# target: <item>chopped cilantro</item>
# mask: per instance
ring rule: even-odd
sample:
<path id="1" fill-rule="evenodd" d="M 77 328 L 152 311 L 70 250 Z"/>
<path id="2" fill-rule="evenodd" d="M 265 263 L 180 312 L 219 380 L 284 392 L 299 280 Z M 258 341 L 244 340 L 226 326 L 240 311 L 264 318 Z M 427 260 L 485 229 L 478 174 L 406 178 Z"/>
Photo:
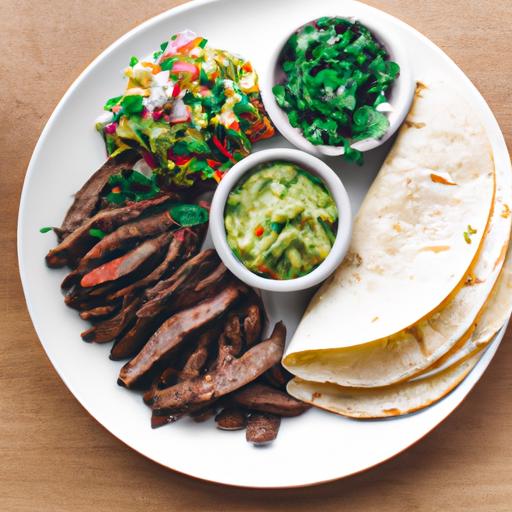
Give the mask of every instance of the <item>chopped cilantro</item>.
<path id="1" fill-rule="evenodd" d="M 142 111 L 143 107 L 143 97 L 140 95 L 129 95 L 131 96 L 126 96 L 122 98 L 121 104 L 124 113 L 128 115 L 132 114 L 136 114 Z"/>
<path id="2" fill-rule="evenodd" d="M 198 225 L 207 222 L 209 217 L 208 210 L 198 205 L 192 204 L 179 204 L 172 207 L 169 211 L 173 219 L 182 226 L 187 227 Z"/>
<path id="3" fill-rule="evenodd" d="M 44 234 L 49 232 L 53 230 L 53 227 L 43 227 L 39 229 L 40 233 Z"/>
<path id="4" fill-rule="evenodd" d="M 108 111 L 109 111 L 122 100 L 123 96 L 117 96 L 119 97 L 114 97 L 109 99 L 105 104 L 103 108 Z"/>
<path id="5" fill-rule="evenodd" d="M 134 67 L 139 61 L 137 57 L 133 56 L 132 56 L 130 60 L 130 64 L 129 62 L 130 67 Z"/>
<path id="6" fill-rule="evenodd" d="M 96 238 L 101 239 L 105 237 L 106 235 L 106 233 L 100 229 L 95 228 L 91 228 L 89 231 L 89 235 Z"/>
<path id="7" fill-rule="evenodd" d="M 285 81 L 272 87 L 277 104 L 287 113 L 291 125 L 301 130 L 308 141 L 315 145 L 344 146 L 346 160 L 362 164 L 362 153 L 350 147 L 353 142 L 373 138 L 377 139 L 383 136 L 389 128 L 388 117 L 375 108 L 386 100 L 389 89 L 400 72 L 398 64 L 389 60 L 388 52 L 361 23 L 338 17 L 322 17 L 313 24 L 306 25 L 290 37 L 282 53 L 281 66 L 286 76 Z"/>

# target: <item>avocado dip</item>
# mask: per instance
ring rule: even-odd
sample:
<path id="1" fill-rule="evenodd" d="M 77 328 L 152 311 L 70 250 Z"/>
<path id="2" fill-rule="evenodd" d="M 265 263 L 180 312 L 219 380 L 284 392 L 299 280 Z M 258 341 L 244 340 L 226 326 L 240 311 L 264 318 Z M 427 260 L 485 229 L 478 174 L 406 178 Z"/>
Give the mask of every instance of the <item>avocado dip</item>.
<path id="1" fill-rule="evenodd" d="M 235 256 L 252 272 L 273 279 L 292 279 L 308 274 L 324 261 L 334 244 L 338 214 L 335 202 L 322 180 L 290 162 L 275 161 L 258 166 L 247 179 L 238 184 L 230 193 L 227 200 L 224 217 L 227 241 Z"/>

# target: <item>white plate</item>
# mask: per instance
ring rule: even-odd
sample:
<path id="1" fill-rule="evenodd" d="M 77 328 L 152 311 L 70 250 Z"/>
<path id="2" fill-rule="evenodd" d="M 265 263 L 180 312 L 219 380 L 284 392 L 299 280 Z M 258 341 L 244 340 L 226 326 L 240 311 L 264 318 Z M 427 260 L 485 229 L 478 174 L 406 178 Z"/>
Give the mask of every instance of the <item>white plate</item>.
<path id="1" fill-rule="evenodd" d="M 94 129 L 94 121 L 105 100 L 120 93 L 124 85 L 121 73 L 132 55 L 146 56 L 173 32 L 189 28 L 207 37 L 212 45 L 239 53 L 251 59 L 257 70 L 265 69 L 265 57 L 271 53 L 273 41 L 281 41 L 285 34 L 306 21 L 325 15 L 369 15 L 396 33 L 413 56 L 415 76 L 424 80 L 440 75 L 458 84 L 484 122 L 492 142 L 496 164 L 511 167 L 503 137 L 489 107 L 461 70 L 438 48 L 422 35 L 398 20 L 373 8 L 355 2 L 296 0 L 261 0 L 257 2 L 241 0 L 219 1 L 195 1 L 151 19 L 121 38 L 96 59 L 81 75 L 67 92 L 52 115 L 39 140 L 28 169 L 21 200 L 18 235 L 19 265 L 29 312 L 44 349 L 66 385 L 85 408 L 108 430 L 129 446 L 162 465 L 192 476 L 226 484 L 255 487 L 288 487 L 312 484 L 343 477 L 371 467 L 402 451 L 428 433 L 454 410 L 480 378 L 495 352 L 503 332 L 462 385 L 441 402 L 419 413 L 398 419 L 362 422 L 350 420 L 316 410 L 297 418 L 284 420 L 277 440 L 269 447 L 257 449 L 246 443 L 242 432 L 220 432 L 211 423 L 195 424 L 187 420 L 156 430 L 150 428 L 150 412 L 139 395 L 117 386 L 116 377 L 121 364 L 108 360 L 109 346 L 82 343 L 78 334 L 86 327 L 76 313 L 64 305 L 58 286 L 66 272 L 46 269 L 43 257 L 55 243 L 54 235 L 39 235 L 38 228 L 48 225 L 59 225 L 71 202 L 72 195 L 105 159 L 103 143 Z M 366 165 L 360 168 L 345 165 L 341 159 L 328 159 L 328 163 L 341 171 L 354 208 L 358 207 L 390 144 L 366 154 Z M 307 299 L 306 294 L 288 295 L 264 294 L 271 318 L 284 320 L 290 332 L 294 329 Z M 287 146 L 283 139 L 277 138 L 257 148 Z"/>

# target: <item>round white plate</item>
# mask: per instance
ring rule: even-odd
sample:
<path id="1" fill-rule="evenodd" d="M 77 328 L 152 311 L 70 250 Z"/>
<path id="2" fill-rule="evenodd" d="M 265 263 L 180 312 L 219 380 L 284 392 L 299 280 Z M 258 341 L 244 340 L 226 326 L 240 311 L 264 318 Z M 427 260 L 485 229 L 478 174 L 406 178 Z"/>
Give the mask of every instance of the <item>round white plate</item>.
<path id="1" fill-rule="evenodd" d="M 335 0 L 316 2 L 309 0 L 225 0 L 220 1 L 195 1 L 151 19 L 121 38 L 98 57 L 81 75 L 63 97 L 42 133 L 29 166 L 21 199 L 18 236 L 19 266 L 29 311 L 44 349 L 66 385 L 85 408 L 108 430 L 129 446 L 164 466 L 195 477 L 231 485 L 258 487 L 288 487 L 312 484 L 339 478 L 367 469 L 406 449 L 446 418 L 464 398 L 481 376 L 496 350 L 503 332 L 463 384 L 441 402 L 419 413 L 392 420 L 363 422 L 350 420 L 316 410 L 297 418 L 284 420 L 277 440 L 270 447 L 256 448 L 246 443 L 243 432 L 221 432 L 210 422 L 200 425 L 187 420 L 156 430 L 150 429 L 150 412 L 139 395 L 118 386 L 115 381 L 121 364 L 108 360 L 109 346 L 83 343 L 78 334 L 87 327 L 75 312 L 65 306 L 58 287 L 66 271 L 48 270 L 43 257 L 55 243 L 54 235 L 39 235 L 39 227 L 59 224 L 71 203 L 72 195 L 105 159 L 104 143 L 94 129 L 94 122 L 105 100 L 120 93 L 125 88 L 121 72 L 132 55 L 145 56 L 173 33 L 188 28 L 208 38 L 211 45 L 233 51 L 249 58 L 257 70 L 263 70 L 274 41 L 281 41 L 285 34 L 307 21 L 323 15 L 371 16 L 389 30 L 394 30 L 412 55 L 415 76 L 427 82 L 440 75 L 458 85 L 486 126 L 493 146 L 496 164 L 511 167 L 503 137 L 489 107 L 465 75 L 440 49 L 419 33 L 391 16 L 360 3 Z M 365 154 L 366 164 L 361 168 L 346 165 L 341 158 L 326 160 L 340 173 L 356 211 L 390 145 Z M 307 300 L 307 293 L 281 295 L 265 293 L 265 299 L 271 318 L 284 320 L 290 333 L 294 330 Z M 257 147 L 290 147 L 280 136 Z"/>

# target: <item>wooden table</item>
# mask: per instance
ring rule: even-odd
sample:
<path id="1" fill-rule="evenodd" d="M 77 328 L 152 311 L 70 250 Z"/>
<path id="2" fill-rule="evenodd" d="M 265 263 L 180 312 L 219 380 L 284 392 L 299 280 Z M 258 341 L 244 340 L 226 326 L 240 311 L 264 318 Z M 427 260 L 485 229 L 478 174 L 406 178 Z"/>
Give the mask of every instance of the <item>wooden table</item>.
<path id="1" fill-rule="evenodd" d="M 39 1 L 21 0 L 2 0 L 0 75 L 0 105 L 2 125 L 0 189 L 2 193 L 0 223 L 0 246 L 4 248 L 0 277 L 0 510 L 5 511 L 166 511 L 283 510 L 306 511 L 314 510 L 393 511 L 510 511 L 512 507 L 512 338 L 510 329 L 487 372 L 463 405 L 428 438 L 381 467 L 346 480 L 301 490 L 264 492 L 223 487 L 180 476 L 141 457 L 109 434 L 83 410 L 58 377 L 44 353 L 28 317 L 18 275 L 16 257 L 16 225 L 19 197 L 25 172 L 33 147 L 53 108 L 76 76 L 99 52 L 128 30 L 179 1 L 135 0 Z M 408 0 L 372 0 L 368 2 L 412 24 L 446 51 L 472 79 L 492 108 L 510 144 L 512 140 L 511 5 L 509 0 L 430 0 L 422 3 Z"/>

